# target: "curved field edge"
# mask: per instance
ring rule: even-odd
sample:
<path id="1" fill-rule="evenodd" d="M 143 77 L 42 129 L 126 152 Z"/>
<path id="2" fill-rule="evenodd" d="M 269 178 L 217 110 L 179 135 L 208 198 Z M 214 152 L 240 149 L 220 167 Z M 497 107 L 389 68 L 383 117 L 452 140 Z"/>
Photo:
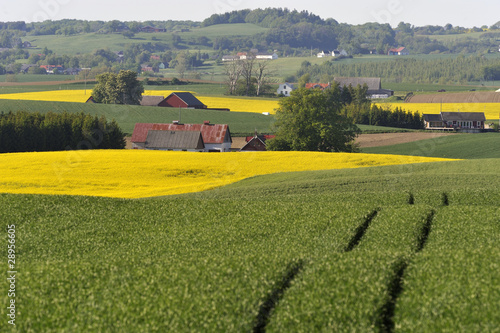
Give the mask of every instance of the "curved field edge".
<path id="1" fill-rule="evenodd" d="M 253 176 L 286 172 L 355 168 L 447 161 L 447 159 L 410 156 L 304 152 L 259 152 L 212 154 L 201 153 L 127 150 L 88 150 L 81 151 L 47 152 L 6 154 L 0 155 L 0 168 L 3 172 L 0 184 L 0 192 L 9 193 L 51 194 L 97 196 L 124 198 L 137 198 L 159 196 L 204 191 L 233 183 Z"/>

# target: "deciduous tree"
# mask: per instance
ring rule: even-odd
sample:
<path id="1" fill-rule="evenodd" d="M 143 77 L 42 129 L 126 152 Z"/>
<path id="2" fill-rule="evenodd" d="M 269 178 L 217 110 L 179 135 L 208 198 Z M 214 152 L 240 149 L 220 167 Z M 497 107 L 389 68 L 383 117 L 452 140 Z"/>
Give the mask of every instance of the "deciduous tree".
<path id="1" fill-rule="evenodd" d="M 335 83 L 331 88 L 325 90 L 300 88 L 292 92 L 291 96 L 280 100 L 276 115 L 275 130 L 276 138 L 268 141 L 267 150 L 321 151 L 328 152 L 352 152 L 358 150 L 353 141 L 360 132 L 359 128 L 354 124 L 352 120 L 342 115 L 343 104 L 341 100 L 341 90 Z"/>

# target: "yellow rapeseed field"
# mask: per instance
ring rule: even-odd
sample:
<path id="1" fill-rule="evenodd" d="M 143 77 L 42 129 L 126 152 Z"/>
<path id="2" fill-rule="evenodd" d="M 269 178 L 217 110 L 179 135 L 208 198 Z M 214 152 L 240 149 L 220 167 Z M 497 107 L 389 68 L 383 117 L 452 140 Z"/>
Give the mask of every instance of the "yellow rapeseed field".
<path id="1" fill-rule="evenodd" d="M 0 99 L 23 100 L 48 101 L 63 102 L 76 102 L 85 103 L 91 95 L 91 90 L 87 89 L 86 91 L 82 89 L 83 90 L 58 90 L 52 91 L 30 92 L 21 93 L 5 94 L 0 94 Z"/>
<path id="2" fill-rule="evenodd" d="M 261 113 L 268 112 L 272 114 L 276 113 L 274 109 L 278 107 L 278 101 L 272 100 L 253 99 L 243 98 L 214 97 L 196 96 L 199 100 L 210 108 L 227 108 L 235 112 L 250 112 Z M 74 102 L 85 103 L 91 95 L 91 89 L 85 90 L 62 90 L 20 93 L 8 94 L 0 94 L 0 99 L 27 100 L 45 101 L 66 102 Z M 174 90 L 145 90 L 144 95 L 162 96 L 166 97 L 171 94 Z"/>
<path id="3" fill-rule="evenodd" d="M 137 198 L 177 194 L 202 191 L 226 185 L 252 176 L 282 172 L 351 168 L 442 161 L 448 159 L 408 156 L 340 153 L 296 152 L 199 153 L 138 150 L 87 150 L 74 151 L 0 154 L 0 169 L 2 173 L 0 180 L 0 193 L 16 193 L 99 196 L 125 198 Z"/>
<path id="4" fill-rule="evenodd" d="M 500 111 L 500 103 L 426 103 L 396 103 L 392 104 L 388 103 L 377 103 L 378 105 L 385 106 L 391 105 L 392 109 L 399 107 L 403 109 L 403 110 L 415 112 L 417 111 L 421 114 L 439 114 L 441 111 L 446 112 L 484 112 L 485 116 L 487 120 L 495 120 L 499 119 Z"/>

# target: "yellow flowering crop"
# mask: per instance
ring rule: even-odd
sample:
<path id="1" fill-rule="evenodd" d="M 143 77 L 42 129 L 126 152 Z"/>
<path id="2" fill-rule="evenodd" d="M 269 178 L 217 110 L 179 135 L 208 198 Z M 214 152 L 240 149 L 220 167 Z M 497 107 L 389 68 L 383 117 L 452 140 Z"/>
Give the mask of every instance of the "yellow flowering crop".
<path id="1" fill-rule="evenodd" d="M 227 108 L 235 112 L 252 112 L 259 113 L 268 112 L 273 115 L 278 105 L 278 100 L 269 100 L 242 98 L 214 97 L 196 96 L 199 100 L 210 108 Z M 62 90 L 4 94 L 0 94 L 0 99 L 27 100 L 65 102 L 72 102 L 85 103 L 91 95 L 91 89 L 85 90 Z M 172 93 L 179 90 L 145 90 L 144 95 L 162 96 L 166 97 Z"/>
<path id="2" fill-rule="evenodd" d="M 267 112 L 271 114 L 275 114 L 275 109 L 278 108 L 278 100 L 247 99 L 241 98 L 212 97 L 199 96 L 197 98 L 210 108 L 228 108 L 232 111 L 239 112 L 247 112 L 262 113 Z"/>
<path id="3" fill-rule="evenodd" d="M 490 120 L 499 119 L 500 111 L 500 103 L 429 103 L 398 103 L 394 104 L 386 103 L 378 103 L 376 104 L 384 107 L 391 105 L 392 109 L 399 107 L 407 111 L 418 112 L 421 114 L 439 114 L 441 111 L 446 112 L 484 112 L 486 119 Z"/>
<path id="4" fill-rule="evenodd" d="M 74 151 L 0 154 L 0 169 L 2 173 L 0 180 L 0 193 L 21 193 L 98 196 L 128 198 L 137 198 L 177 194 L 202 191 L 229 184 L 252 176 L 282 172 L 351 168 L 442 161 L 448 159 L 410 156 L 340 153 L 296 152 L 264 152 L 204 153 L 176 152 L 140 150 L 85 150 Z"/>
<path id="5" fill-rule="evenodd" d="M 29 92 L 22 93 L 4 94 L 0 94 L 0 99 L 23 100 L 48 101 L 61 102 L 76 102 L 85 103 L 91 95 L 91 89 L 87 89 L 86 91 L 82 89 L 83 90 L 59 90 L 51 91 Z"/>

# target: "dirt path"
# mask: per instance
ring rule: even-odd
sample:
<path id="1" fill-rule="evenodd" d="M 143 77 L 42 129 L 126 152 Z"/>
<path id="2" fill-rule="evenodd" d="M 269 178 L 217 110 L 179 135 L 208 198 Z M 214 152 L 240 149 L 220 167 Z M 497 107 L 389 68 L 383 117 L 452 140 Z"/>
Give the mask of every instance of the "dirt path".
<path id="1" fill-rule="evenodd" d="M 454 135 L 453 133 L 449 133 L 421 132 L 408 132 L 406 133 L 392 133 L 370 134 L 362 134 L 356 139 L 356 143 L 359 143 L 361 148 L 384 146 L 410 142 L 421 140 L 434 138 L 449 135 Z"/>

